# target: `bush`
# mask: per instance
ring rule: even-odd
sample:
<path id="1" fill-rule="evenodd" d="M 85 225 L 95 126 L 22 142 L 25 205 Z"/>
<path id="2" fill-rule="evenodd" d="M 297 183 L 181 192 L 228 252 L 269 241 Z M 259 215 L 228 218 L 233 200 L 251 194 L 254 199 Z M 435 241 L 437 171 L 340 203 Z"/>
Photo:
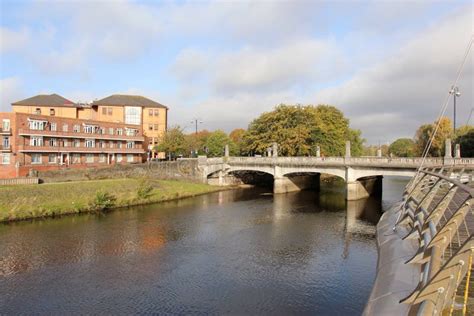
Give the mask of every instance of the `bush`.
<path id="1" fill-rule="evenodd" d="M 93 210 L 100 211 L 113 207 L 115 204 L 116 198 L 114 195 L 107 192 L 99 191 L 97 191 L 94 199 L 90 204 L 90 208 Z"/>
<path id="2" fill-rule="evenodd" d="M 154 188 L 152 184 L 148 181 L 147 180 L 143 180 L 139 183 L 137 191 L 137 198 L 140 199 L 146 199 L 150 197 L 152 192 Z"/>

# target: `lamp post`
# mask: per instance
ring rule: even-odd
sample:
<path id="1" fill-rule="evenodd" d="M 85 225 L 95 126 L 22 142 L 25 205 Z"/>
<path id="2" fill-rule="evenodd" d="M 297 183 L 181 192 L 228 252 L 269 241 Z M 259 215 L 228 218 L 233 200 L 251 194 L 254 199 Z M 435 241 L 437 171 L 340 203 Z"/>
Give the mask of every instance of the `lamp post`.
<path id="1" fill-rule="evenodd" d="M 455 135 L 456 129 L 456 97 L 460 97 L 461 93 L 459 91 L 458 87 L 452 86 L 450 91 L 448 92 L 453 95 L 454 101 L 453 121 L 454 133 Z"/>
<path id="2" fill-rule="evenodd" d="M 203 123 L 203 121 L 199 119 L 193 119 L 191 122 L 191 124 L 195 124 L 195 132 L 196 136 L 198 132 L 198 123 L 201 124 Z"/>

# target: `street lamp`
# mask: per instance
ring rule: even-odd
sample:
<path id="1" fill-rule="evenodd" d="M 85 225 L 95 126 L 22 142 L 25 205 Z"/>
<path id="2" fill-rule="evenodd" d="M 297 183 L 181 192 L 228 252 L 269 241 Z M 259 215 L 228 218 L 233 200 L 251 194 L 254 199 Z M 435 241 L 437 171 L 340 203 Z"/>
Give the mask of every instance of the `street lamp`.
<path id="1" fill-rule="evenodd" d="M 198 123 L 201 124 L 203 123 L 203 121 L 199 119 L 193 119 L 191 122 L 191 124 L 195 124 L 195 134 L 199 133 L 198 132 Z"/>
<path id="2" fill-rule="evenodd" d="M 456 97 L 460 97 L 461 93 L 459 91 L 458 87 L 452 86 L 450 91 L 448 92 L 453 95 L 454 101 L 453 122 L 454 130 L 454 134 L 456 131 Z"/>

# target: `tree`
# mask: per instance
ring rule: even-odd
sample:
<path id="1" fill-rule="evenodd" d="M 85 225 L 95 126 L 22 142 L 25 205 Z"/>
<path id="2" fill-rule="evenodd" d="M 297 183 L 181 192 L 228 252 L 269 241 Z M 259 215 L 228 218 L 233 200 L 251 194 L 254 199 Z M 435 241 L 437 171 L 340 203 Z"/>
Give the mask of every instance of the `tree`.
<path id="1" fill-rule="evenodd" d="M 229 145 L 230 155 L 237 155 L 237 148 L 235 144 L 229 137 L 226 133 L 221 130 L 218 130 L 211 133 L 207 138 L 205 145 L 207 152 L 208 157 L 220 157 L 224 155 L 224 149 L 226 145 Z"/>
<path id="2" fill-rule="evenodd" d="M 460 144 L 461 152 L 461 157 L 474 157 L 474 129 L 471 129 L 470 131 L 460 136 L 456 139 L 456 143 Z"/>
<path id="3" fill-rule="evenodd" d="M 175 126 L 167 130 L 159 144 L 155 147 L 155 151 L 160 152 L 166 152 L 170 160 L 171 159 L 177 157 L 180 155 L 186 155 L 187 151 L 186 149 L 187 147 L 185 136 L 183 133 L 182 128 L 178 126 Z"/>
<path id="4" fill-rule="evenodd" d="M 241 154 L 241 150 L 243 139 L 243 137 L 245 133 L 245 129 L 239 128 L 238 129 L 234 129 L 229 135 L 229 137 L 237 147 L 237 154 L 239 155 Z"/>
<path id="5" fill-rule="evenodd" d="M 389 152 L 395 156 L 398 157 L 414 157 L 415 155 L 415 143 L 412 139 L 406 138 L 399 138 L 391 144 L 390 144 L 389 148 Z"/>
<path id="6" fill-rule="evenodd" d="M 283 105 L 276 106 L 275 111 L 264 113 L 250 123 L 248 130 L 243 136 L 242 149 L 243 153 L 254 154 L 265 154 L 267 148 L 271 147 L 273 142 L 278 143 L 279 149 L 279 153 L 284 156 L 297 156 L 314 155 L 316 152 L 316 146 L 320 146 L 321 150 L 321 154 L 328 156 L 333 155 L 343 155 L 345 151 L 345 140 L 352 140 L 354 151 L 359 155 L 361 151 L 363 141 L 360 137 L 360 132 L 349 130 L 349 121 L 344 117 L 343 113 L 333 106 L 325 105 L 314 106 L 288 105 Z"/>
<path id="7" fill-rule="evenodd" d="M 445 141 L 453 136 L 452 124 L 449 118 L 443 116 L 439 121 L 439 127 L 433 139 L 432 144 L 428 152 L 428 156 L 437 157 L 443 156 L 444 154 Z M 432 136 L 434 134 L 435 128 L 438 122 L 434 122 L 433 124 L 425 124 L 421 126 L 417 131 L 415 136 L 415 140 L 417 155 L 422 155 L 426 147 L 427 147 Z"/>
<path id="8" fill-rule="evenodd" d="M 196 133 L 194 133 L 186 135 L 185 136 L 187 146 L 186 149 L 188 154 L 194 153 L 194 155 L 204 155 L 206 154 L 204 150 L 205 144 L 211 132 L 207 131 L 208 130 L 203 130 Z"/>

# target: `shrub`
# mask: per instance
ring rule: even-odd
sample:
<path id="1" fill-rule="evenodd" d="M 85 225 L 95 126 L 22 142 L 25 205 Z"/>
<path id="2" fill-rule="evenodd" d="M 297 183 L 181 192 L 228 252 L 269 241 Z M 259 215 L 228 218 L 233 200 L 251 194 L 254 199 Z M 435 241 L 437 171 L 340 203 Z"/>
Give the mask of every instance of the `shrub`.
<path id="1" fill-rule="evenodd" d="M 114 195 L 107 192 L 99 191 L 97 191 L 94 199 L 90 204 L 90 208 L 93 210 L 100 211 L 113 207 L 115 204 L 116 198 Z"/>
<path id="2" fill-rule="evenodd" d="M 145 180 L 141 180 L 138 186 L 137 193 L 138 200 L 139 199 L 145 199 L 149 198 L 154 188 L 152 184 L 149 181 Z"/>

